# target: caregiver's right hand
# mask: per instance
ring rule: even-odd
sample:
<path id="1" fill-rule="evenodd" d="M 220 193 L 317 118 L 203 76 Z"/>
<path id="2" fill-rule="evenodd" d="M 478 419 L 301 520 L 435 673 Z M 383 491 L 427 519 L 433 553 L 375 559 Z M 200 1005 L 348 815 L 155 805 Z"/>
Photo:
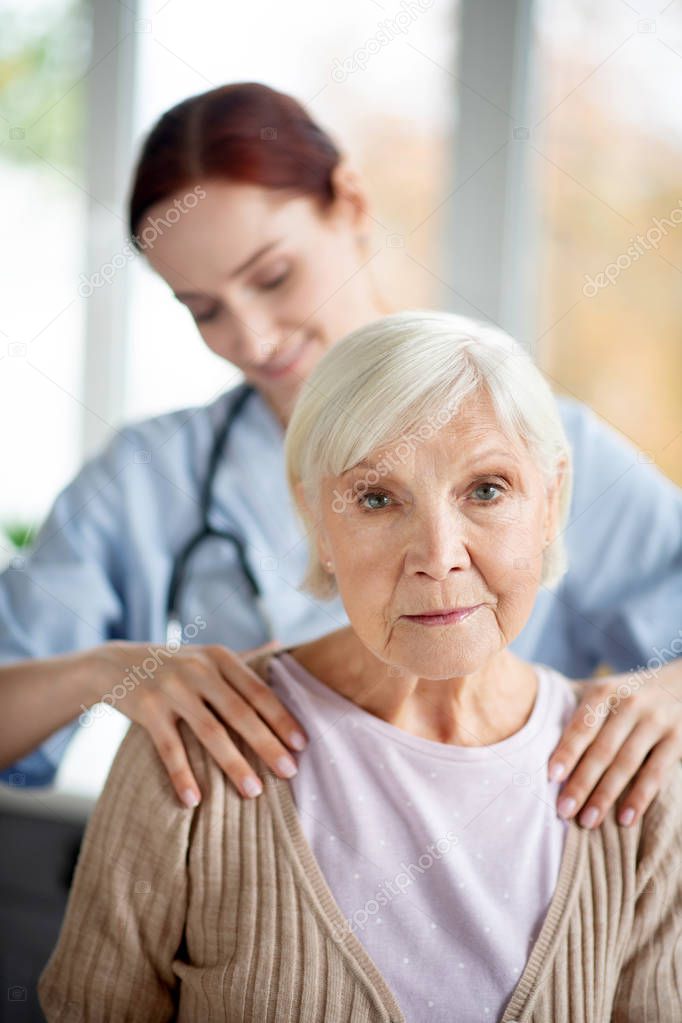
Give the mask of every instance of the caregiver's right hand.
<path id="1" fill-rule="evenodd" d="M 177 725 L 182 718 L 243 796 L 258 796 L 262 790 L 262 783 L 230 738 L 225 726 L 226 721 L 279 777 L 290 777 L 296 773 L 296 764 L 283 742 L 295 749 L 303 749 L 306 741 L 303 730 L 261 678 L 246 665 L 243 659 L 254 655 L 254 650 L 237 653 L 221 645 L 194 645 L 181 647 L 139 682 L 132 666 L 141 666 L 150 655 L 150 646 L 126 641 L 110 641 L 87 652 L 95 676 L 99 681 L 100 701 L 107 695 L 101 684 L 102 679 L 109 680 L 111 689 L 127 677 L 138 682 L 120 699 L 111 701 L 118 711 L 147 729 L 181 803 L 192 808 L 202 798 Z M 269 643 L 257 650 L 271 649 L 275 644 Z"/>

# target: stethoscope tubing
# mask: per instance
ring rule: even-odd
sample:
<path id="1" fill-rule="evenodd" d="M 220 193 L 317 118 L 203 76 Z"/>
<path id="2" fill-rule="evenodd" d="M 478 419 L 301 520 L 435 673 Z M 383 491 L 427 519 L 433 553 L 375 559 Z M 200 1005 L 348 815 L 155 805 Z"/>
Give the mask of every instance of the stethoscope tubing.
<path id="1" fill-rule="evenodd" d="M 216 474 L 233 426 L 245 403 L 256 390 L 251 386 L 247 386 L 230 407 L 223 423 L 213 441 L 200 499 L 201 526 L 185 544 L 175 558 L 168 589 L 166 613 L 167 627 L 167 638 L 179 640 L 182 633 L 182 625 L 179 615 L 179 599 L 188 562 L 195 549 L 207 538 L 214 537 L 231 543 L 236 551 L 242 573 L 248 582 L 255 602 L 267 627 L 269 638 L 273 638 L 271 622 L 265 611 L 261 588 L 248 562 L 245 545 L 241 538 L 232 531 L 215 529 L 210 525 L 209 516 Z"/>

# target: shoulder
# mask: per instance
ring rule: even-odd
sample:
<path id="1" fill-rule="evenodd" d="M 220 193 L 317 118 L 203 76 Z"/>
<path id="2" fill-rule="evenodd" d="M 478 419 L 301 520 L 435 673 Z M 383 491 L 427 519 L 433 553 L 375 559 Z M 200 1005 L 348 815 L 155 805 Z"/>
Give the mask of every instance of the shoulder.
<path id="1" fill-rule="evenodd" d="M 592 413 L 588 406 L 574 398 L 567 397 L 563 395 L 554 395 L 564 427 L 570 433 L 578 433 L 584 424 L 588 423 Z"/>
<path id="2" fill-rule="evenodd" d="M 132 722 L 119 746 L 93 815 L 101 814 L 104 805 L 106 814 L 123 813 L 136 816 L 144 820 L 150 812 L 167 814 L 173 812 L 176 806 L 181 809 L 165 767 L 149 733 L 140 723 Z"/>
<path id="3" fill-rule="evenodd" d="M 151 449 L 160 449 L 174 439 L 187 445 L 203 447 L 213 436 L 226 417 L 231 406 L 246 389 L 246 385 L 241 384 L 221 394 L 210 403 L 181 408 L 156 416 L 132 421 L 124 426 L 111 441 L 107 450 L 115 448 L 119 441 L 125 444 L 147 445 Z"/>
<path id="4" fill-rule="evenodd" d="M 682 889 L 682 873 L 679 866 L 682 861 L 682 764 L 677 760 L 667 782 L 642 817 L 637 862 L 638 888 L 645 891 L 651 880 L 657 877 L 673 883 L 678 892 Z"/>
<path id="5" fill-rule="evenodd" d="M 607 476 L 597 481 L 603 490 L 606 483 L 615 481 L 627 469 L 634 465 L 644 466 L 644 462 L 634 443 L 614 426 L 602 418 L 590 407 L 574 399 L 559 396 L 556 401 L 571 449 L 576 469 L 574 484 L 580 488 L 593 473 L 603 473 Z"/>
<path id="6" fill-rule="evenodd" d="M 165 897 L 185 883 L 187 855 L 191 839 L 192 811 L 182 806 L 176 795 L 160 758 L 149 735 L 141 725 L 133 723 L 121 742 L 103 789 L 88 822 L 80 849 L 70 897 L 71 915 L 81 919 L 86 906 L 100 919 L 111 911 L 108 907 L 129 904 L 131 878 L 149 883 L 163 879 Z M 93 927 L 92 917 L 87 925 Z"/>
<path id="7" fill-rule="evenodd" d="M 643 497 L 638 491 L 648 485 L 650 493 L 659 496 L 664 493 L 679 502 L 681 491 L 656 466 L 648 453 L 639 449 L 635 442 L 623 432 L 597 414 L 593 409 L 578 401 L 564 397 L 558 397 L 557 402 L 564 427 L 571 446 L 577 469 L 574 482 L 578 489 L 579 496 L 593 497 L 591 490 L 598 486 L 600 496 L 623 479 L 629 502 L 635 497 Z"/>
<path id="8" fill-rule="evenodd" d="M 194 487 L 200 486 L 211 446 L 233 403 L 245 388 L 241 385 L 223 393 L 209 404 L 183 408 L 157 416 L 130 422 L 117 429 L 101 449 L 88 457 L 75 477 L 59 496 L 62 501 L 76 500 L 83 491 L 97 500 L 97 504 L 111 508 L 117 500 L 124 500 L 127 494 L 132 507 L 139 507 L 141 493 L 148 497 L 152 492 L 163 503 L 166 493 L 177 502 L 182 490 L 192 494 Z"/>
<path id="9" fill-rule="evenodd" d="M 90 819 L 83 844 L 84 856 L 106 859 L 111 855 L 107 836 L 118 835 L 115 843 L 120 856 L 132 858 L 134 850 L 144 850 L 145 861 L 161 860 L 182 873 L 193 842 L 199 838 L 202 847 L 212 843 L 223 831 L 222 817 L 228 827 L 237 827 L 242 797 L 187 723 L 180 719 L 178 730 L 202 796 L 199 805 L 193 809 L 183 806 L 176 793 L 161 757 L 148 731 L 135 721 L 131 724 L 120 745 L 101 794 Z M 228 734 L 243 756 L 249 759 L 262 778 L 264 766 L 256 755 L 248 750 L 240 736 L 227 726 Z"/>
<path id="10" fill-rule="evenodd" d="M 160 755 L 147 729 L 137 722 L 132 722 L 120 745 L 108 776 L 104 792 L 109 800 L 119 802 L 136 792 L 138 799 L 150 808 L 155 807 L 166 812 L 176 807 L 184 812 Z M 202 791 L 221 788 L 223 783 L 230 784 L 224 773 L 188 723 L 181 719 L 178 723 L 178 731 L 192 770 Z M 228 735 L 243 754 L 245 742 L 229 725 L 225 725 Z"/>
<path id="11" fill-rule="evenodd" d="M 617 605 L 618 591 L 635 593 L 645 587 L 654 592 L 662 574 L 669 576 L 674 558 L 678 556 L 682 539 L 682 491 L 658 469 L 646 452 L 639 450 L 632 441 L 586 406 L 574 401 L 560 398 L 559 407 L 573 454 L 574 467 L 570 515 L 564 531 L 570 560 L 564 587 L 571 592 L 571 605 L 582 609 L 595 608 L 602 610 Z"/>
<path id="12" fill-rule="evenodd" d="M 557 401 L 561 417 L 570 445 L 576 469 L 574 483 L 578 488 L 579 493 L 589 485 L 593 476 L 601 492 L 610 484 L 618 481 L 625 472 L 632 469 L 651 471 L 646 459 L 632 440 L 588 406 L 574 399 L 559 397 Z"/>
<path id="13" fill-rule="evenodd" d="M 206 451 L 219 425 L 223 420 L 231 403 L 242 389 L 238 387 L 222 394 L 209 404 L 184 408 L 153 417 L 132 421 L 116 429 L 105 443 L 96 451 L 87 456 L 75 477 L 62 493 L 67 493 L 75 486 L 87 486 L 98 491 L 106 485 L 110 499 L 112 483 L 115 487 L 125 479 L 124 470 L 131 469 L 135 472 L 144 472 L 153 461 L 191 462 L 192 457 Z"/>
<path id="14" fill-rule="evenodd" d="M 552 666 L 543 662 L 533 662 L 532 666 L 540 678 L 545 680 L 557 702 L 565 708 L 575 709 L 583 694 L 586 685 L 584 681 L 577 681 L 567 676 Z"/>
<path id="15" fill-rule="evenodd" d="M 166 816 L 186 815 L 189 811 L 181 805 L 161 757 L 148 731 L 141 724 L 133 723 L 124 737 L 112 766 L 106 787 L 118 802 L 135 796 L 145 805 L 141 814 L 162 812 Z M 219 764 L 187 721 L 180 719 L 177 728 L 192 771 L 203 796 L 199 806 L 189 814 L 205 813 L 212 803 L 223 809 L 231 801 L 241 804 L 244 800 Z M 225 732 L 239 753 L 261 777 L 268 768 L 233 727 L 224 722 Z"/>
<path id="16" fill-rule="evenodd" d="M 574 447 L 580 450 L 588 450 L 592 442 L 603 443 L 608 446 L 613 446 L 622 450 L 636 451 L 635 445 L 619 430 L 600 416 L 588 405 L 575 399 L 564 396 L 557 396 L 556 400 L 560 415 L 569 440 Z"/>
<path id="17" fill-rule="evenodd" d="M 682 857 L 682 765 L 678 761 L 664 786 L 636 825 L 625 827 L 618 823 L 617 816 L 621 801 L 610 809 L 600 827 L 581 834 L 590 850 L 588 859 L 590 871 L 598 876 L 601 883 L 610 884 L 609 878 L 617 878 L 613 891 L 621 893 L 621 899 L 634 905 L 642 896 L 656 895 L 651 901 L 651 910 L 658 903 L 661 915 L 667 908 L 678 907 L 682 902 L 682 873 L 679 868 Z"/>

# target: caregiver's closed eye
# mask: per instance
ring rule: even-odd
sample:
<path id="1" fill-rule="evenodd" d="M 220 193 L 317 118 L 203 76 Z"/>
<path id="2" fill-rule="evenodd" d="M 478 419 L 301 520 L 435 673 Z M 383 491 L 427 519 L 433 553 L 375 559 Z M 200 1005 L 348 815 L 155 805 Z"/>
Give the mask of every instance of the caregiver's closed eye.
<path id="1" fill-rule="evenodd" d="M 254 287 L 266 292 L 271 291 L 281 286 L 291 278 L 291 274 L 288 267 L 284 270 L 279 270 L 256 283 Z M 215 320 L 220 311 L 220 306 L 214 304 L 207 309 L 195 310 L 192 306 L 191 301 L 187 303 L 190 312 L 197 323 L 203 323 Z"/>
<path id="2" fill-rule="evenodd" d="M 263 280 L 259 281 L 256 286 L 266 290 L 271 290 L 281 285 L 290 278 L 290 273 L 288 266 L 286 269 L 277 271 L 274 274 L 266 275 Z"/>

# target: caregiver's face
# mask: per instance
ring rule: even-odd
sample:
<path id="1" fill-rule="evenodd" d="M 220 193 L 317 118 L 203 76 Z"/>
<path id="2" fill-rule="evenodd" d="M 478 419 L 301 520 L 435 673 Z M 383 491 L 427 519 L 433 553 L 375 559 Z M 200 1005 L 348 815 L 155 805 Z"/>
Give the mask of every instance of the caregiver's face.
<path id="1" fill-rule="evenodd" d="M 205 342 L 214 352 L 236 365 L 279 411 L 290 406 L 301 385 L 326 349 L 343 335 L 379 315 L 373 300 L 368 268 L 361 268 L 367 257 L 358 238 L 367 227 L 357 205 L 341 195 L 327 212 L 321 212 L 312 200 L 252 185 L 210 180 L 199 183 L 206 195 L 158 236 L 146 253 L 150 263 L 189 309 Z M 147 218 L 163 217 L 180 193 L 150 208 L 138 230 L 143 231 Z"/>
<path id="2" fill-rule="evenodd" d="M 331 560 L 339 590 L 353 629 L 365 646 L 384 662 L 401 667 L 424 678 L 449 678 L 469 674 L 481 668 L 519 633 L 530 614 L 541 578 L 543 545 L 556 528 L 556 487 L 547 487 L 525 446 L 502 433 L 487 395 L 470 398 L 450 421 L 429 439 L 417 444 L 404 462 L 396 465 L 401 451 L 406 455 L 410 447 L 387 446 L 342 476 L 323 479 L 318 545 L 322 561 Z M 393 471 L 367 486 L 368 469 L 383 458 Z M 421 617 L 454 609 L 458 612 L 447 616 Z M 349 492 L 357 494 L 357 500 L 347 500 Z"/>

